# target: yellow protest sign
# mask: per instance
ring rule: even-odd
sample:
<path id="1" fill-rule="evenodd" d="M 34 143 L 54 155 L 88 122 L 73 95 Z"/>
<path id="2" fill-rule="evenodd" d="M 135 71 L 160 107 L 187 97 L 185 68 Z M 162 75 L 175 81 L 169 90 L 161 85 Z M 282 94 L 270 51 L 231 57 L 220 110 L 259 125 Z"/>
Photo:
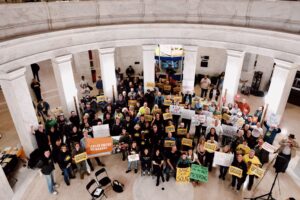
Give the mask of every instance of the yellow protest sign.
<path id="1" fill-rule="evenodd" d="M 87 153 L 85 152 L 82 153 L 74 156 L 75 162 L 76 163 L 78 163 L 82 161 L 87 160 Z"/>
<path id="2" fill-rule="evenodd" d="M 155 87 L 155 83 L 153 82 L 147 82 L 146 85 L 146 87 L 150 88 L 154 88 Z"/>
<path id="3" fill-rule="evenodd" d="M 156 83 L 156 86 L 161 89 L 163 88 L 163 83 Z"/>
<path id="4" fill-rule="evenodd" d="M 103 95 L 101 96 L 97 96 L 97 102 L 102 102 L 107 100 L 107 97 Z"/>
<path id="5" fill-rule="evenodd" d="M 164 85 L 163 87 L 164 91 L 170 91 L 171 90 L 171 86 L 169 85 Z"/>
<path id="6" fill-rule="evenodd" d="M 174 101 L 175 102 L 182 102 L 182 96 L 175 96 L 173 97 Z"/>
<path id="7" fill-rule="evenodd" d="M 172 121 L 172 114 L 170 113 L 164 113 L 163 115 L 163 119 L 166 120 L 167 120 L 171 119 Z"/>
<path id="8" fill-rule="evenodd" d="M 260 178 L 263 177 L 265 170 L 261 168 L 256 165 L 253 165 L 253 163 L 250 167 L 250 173 L 251 175 L 255 175 Z"/>
<path id="9" fill-rule="evenodd" d="M 180 135 L 186 135 L 187 133 L 187 128 L 178 128 L 177 130 L 177 134 Z"/>
<path id="10" fill-rule="evenodd" d="M 236 176 L 240 178 L 242 177 L 243 171 L 242 169 L 232 166 L 230 166 L 229 169 L 229 174 L 234 175 L 232 176 Z"/>
<path id="11" fill-rule="evenodd" d="M 128 105 L 131 106 L 136 106 L 137 101 L 135 100 L 128 100 Z"/>
<path id="12" fill-rule="evenodd" d="M 230 120 L 230 115 L 229 115 L 225 113 L 222 115 L 222 119 L 226 121 Z"/>
<path id="13" fill-rule="evenodd" d="M 181 89 L 180 87 L 177 87 L 173 88 L 173 90 L 174 93 L 178 93 L 182 90 Z M 181 102 L 181 101 L 180 100 L 180 102 Z"/>
<path id="14" fill-rule="evenodd" d="M 165 132 L 168 132 L 166 133 L 171 132 L 175 132 L 175 127 L 176 126 L 173 125 L 165 127 Z"/>
<path id="15" fill-rule="evenodd" d="M 166 106 L 170 106 L 172 104 L 172 100 L 164 100 L 164 105 Z"/>
<path id="16" fill-rule="evenodd" d="M 156 113 L 160 114 L 161 113 L 161 109 L 154 109 L 153 111 L 152 109 L 152 114 L 158 114 Z"/>
<path id="17" fill-rule="evenodd" d="M 145 121 L 150 122 L 153 120 L 153 116 L 151 115 L 145 115 Z"/>
<path id="18" fill-rule="evenodd" d="M 217 145 L 213 143 L 205 142 L 204 147 L 205 150 L 211 153 L 216 151 L 217 147 Z"/>
<path id="19" fill-rule="evenodd" d="M 177 182 L 181 182 L 186 183 L 190 181 L 190 174 L 191 170 L 190 167 L 188 168 L 177 168 L 176 173 L 176 180 Z"/>
<path id="20" fill-rule="evenodd" d="M 165 140 L 164 143 L 164 147 L 171 147 L 175 145 L 175 141 L 171 140 Z"/>
<path id="21" fill-rule="evenodd" d="M 192 139 L 182 138 L 182 142 L 181 140 L 182 145 L 188 146 L 191 147 L 193 146 L 193 142 Z"/>

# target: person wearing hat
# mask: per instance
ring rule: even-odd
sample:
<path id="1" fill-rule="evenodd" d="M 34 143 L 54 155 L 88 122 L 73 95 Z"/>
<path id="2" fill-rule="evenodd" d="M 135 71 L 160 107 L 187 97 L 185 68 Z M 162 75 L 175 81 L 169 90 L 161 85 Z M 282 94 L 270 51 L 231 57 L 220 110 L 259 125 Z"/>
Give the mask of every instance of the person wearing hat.
<path id="1" fill-rule="evenodd" d="M 285 172 L 291 159 L 291 158 L 295 157 L 297 149 L 298 151 L 299 149 L 299 145 L 295 140 L 295 135 L 290 133 L 287 139 L 285 138 L 283 139 L 279 142 L 280 146 L 278 150 L 279 153 L 275 163 L 274 166 L 274 167 L 276 170 L 276 172 Z"/>

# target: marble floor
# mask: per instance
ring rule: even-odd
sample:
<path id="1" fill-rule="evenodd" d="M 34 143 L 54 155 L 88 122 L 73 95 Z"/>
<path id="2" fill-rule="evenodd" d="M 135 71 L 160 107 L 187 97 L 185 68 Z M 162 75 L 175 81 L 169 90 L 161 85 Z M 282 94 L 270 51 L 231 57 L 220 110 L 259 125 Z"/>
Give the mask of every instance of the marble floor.
<path id="1" fill-rule="evenodd" d="M 246 189 L 238 193 L 231 190 L 230 185 L 231 178 L 228 174 L 226 181 L 218 180 L 218 167 L 214 168 L 210 174 L 208 183 L 203 183 L 195 187 L 190 184 L 177 184 L 173 178 L 168 182 L 163 183 L 158 187 L 155 186 L 155 180 L 151 177 L 141 177 L 140 173 L 134 174 L 133 172 L 128 174 L 125 173 L 127 162 L 121 160 L 121 155 L 106 156 L 101 158 L 105 164 L 111 179 L 116 179 L 125 184 L 125 191 L 122 193 L 115 193 L 111 188 L 106 191 L 108 199 L 121 200 L 135 200 L 184 199 L 188 200 L 193 199 L 213 199 L 236 200 L 255 196 L 266 193 L 270 189 L 274 176 L 274 171 L 272 167 L 265 166 L 267 173 L 258 186 L 253 188 L 249 193 Z M 94 177 L 94 173 L 82 180 L 78 177 L 72 180 L 70 187 L 65 184 L 58 166 L 56 166 L 55 176 L 56 182 L 60 184 L 59 190 L 59 195 L 55 196 L 48 194 L 46 186 L 45 178 L 36 171 L 25 168 L 21 165 L 16 175 L 18 181 L 13 188 L 15 195 L 14 199 L 21 200 L 47 200 L 62 199 L 66 200 L 83 199 L 91 199 L 84 186 Z M 299 158 L 299 154 L 291 163 L 288 170 L 288 173 L 280 174 L 279 183 L 276 183 L 274 190 L 274 198 L 283 200 L 291 196 L 300 198 L 300 181 L 294 178 L 292 171 Z M 7 146 L 16 146 L 19 142 L 18 136 L 15 129 L 4 98 L 1 90 L 0 95 L 0 132 L 3 136 L 0 140 L 0 148 Z M 57 89 L 54 79 L 53 71 L 51 67 L 42 66 L 40 74 L 42 86 L 43 98 L 50 103 L 52 108 L 56 107 L 60 105 Z M 300 135 L 298 131 L 298 122 L 300 118 L 300 107 L 288 104 L 281 124 L 283 131 L 276 139 L 277 141 L 285 135 L 291 132 L 295 134 L 299 143 Z M 245 97 L 253 108 L 257 107 L 264 104 L 264 99 L 253 96 L 247 96 Z M 78 84 L 80 75 L 75 74 L 75 79 Z M 194 89 L 199 92 L 199 85 Z M 256 179 L 254 186 L 260 181 Z M 100 168 L 96 166 L 96 170 Z"/>

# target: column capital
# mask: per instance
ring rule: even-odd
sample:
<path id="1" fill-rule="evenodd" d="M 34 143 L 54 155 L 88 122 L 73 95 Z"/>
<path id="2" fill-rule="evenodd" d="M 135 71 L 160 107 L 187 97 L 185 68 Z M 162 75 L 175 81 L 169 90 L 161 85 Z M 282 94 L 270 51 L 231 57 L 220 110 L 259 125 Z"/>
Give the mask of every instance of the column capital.
<path id="1" fill-rule="evenodd" d="M 193 46 L 187 45 L 189 46 L 183 46 L 183 50 L 185 51 L 194 52 L 198 52 L 198 48 L 200 47 L 196 46 Z"/>
<path id="2" fill-rule="evenodd" d="M 109 48 L 102 48 L 98 49 L 99 53 L 103 55 L 106 54 L 113 54 L 115 52 L 115 48 L 113 47 Z"/>
<path id="3" fill-rule="evenodd" d="M 26 69 L 27 68 L 23 66 L 19 68 L 12 71 L 10 71 L 6 73 L 1 73 L 0 76 L 0 80 L 13 80 L 18 78 L 22 76 L 25 76 Z"/>
<path id="4" fill-rule="evenodd" d="M 276 67 L 279 67 L 287 69 L 294 69 L 298 67 L 297 65 L 291 62 L 278 59 L 275 58 L 274 61 L 276 65 Z"/>
<path id="5" fill-rule="evenodd" d="M 154 53 L 155 49 L 159 46 L 158 45 L 150 44 L 146 45 L 142 45 L 143 52 L 144 51 L 153 51 Z"/>
<path id="6" fill-rule="evenodd" d="M 241 51 L 228 49 L 225 51 L 227 52 L 227 56 L 230 56 L 239 58 L 244 56 L 245 54 L 245 52 L 243 51 Z"/>
<path id="7" fill-rule="evenodd" d="M 71 61 L 72 57 L 72 54 L 67 54 L 69 55 L 65 55 L 53 58 L 52 61 L 58 64 Z"/>

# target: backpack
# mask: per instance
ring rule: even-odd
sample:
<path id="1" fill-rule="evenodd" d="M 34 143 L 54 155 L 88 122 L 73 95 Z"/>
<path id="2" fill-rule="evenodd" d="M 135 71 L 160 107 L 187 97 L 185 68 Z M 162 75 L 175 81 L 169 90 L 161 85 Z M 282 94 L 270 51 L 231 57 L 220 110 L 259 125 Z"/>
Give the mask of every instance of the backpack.
<path id="1" fill-rule="evenodd" d="M 114 191 L 118 193 L 122 193 L 124 191 L 123 187 L 124 189 L 124 185 L 117 180 L 114 180 L 112 184 L 113 186 L 112 187 Z"/>

